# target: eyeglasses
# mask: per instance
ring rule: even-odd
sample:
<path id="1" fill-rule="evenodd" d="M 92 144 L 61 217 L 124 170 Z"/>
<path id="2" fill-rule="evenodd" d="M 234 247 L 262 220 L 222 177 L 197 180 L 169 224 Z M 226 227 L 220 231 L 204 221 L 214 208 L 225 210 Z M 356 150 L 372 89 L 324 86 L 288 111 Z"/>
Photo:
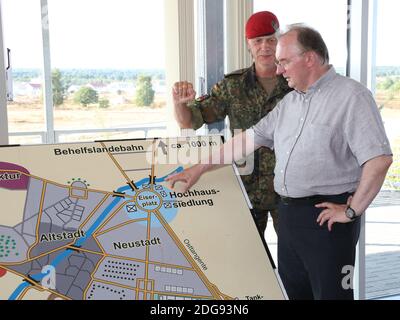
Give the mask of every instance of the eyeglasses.
<path id="1" fill-rule="evenodd" d="M 275 61 L 275 65 L 284 69 L 292 62 L 295 57 L 304 55 L 307 51 L 303 51 L 303 52 L 297 54 L 288 59 L 284 59 L 281 61 Z"/>

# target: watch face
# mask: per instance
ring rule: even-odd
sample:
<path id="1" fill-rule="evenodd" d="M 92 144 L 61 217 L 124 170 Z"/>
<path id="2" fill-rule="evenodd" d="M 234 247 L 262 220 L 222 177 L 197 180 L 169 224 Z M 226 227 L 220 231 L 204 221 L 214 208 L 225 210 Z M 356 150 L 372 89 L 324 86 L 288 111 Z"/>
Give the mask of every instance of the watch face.
<path id="1" fill-rule="evenodd" d="M 348 207 L 345 212 L 346 216 L 350 219 L 354 219 L 356 216 L 355 211 L 350 207 Z"/>

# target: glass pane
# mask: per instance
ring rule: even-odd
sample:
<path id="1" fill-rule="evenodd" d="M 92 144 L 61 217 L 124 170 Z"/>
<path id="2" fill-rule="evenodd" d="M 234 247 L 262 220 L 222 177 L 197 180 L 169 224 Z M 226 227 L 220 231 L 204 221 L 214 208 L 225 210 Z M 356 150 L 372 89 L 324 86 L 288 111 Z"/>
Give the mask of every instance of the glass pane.
<path id="1" fill-rule="evenodd" d="M 40 0 L 2 0 L 4 40 L 5 48 L 10 48 L 10 60 L 11 71 L 9 75 L 12 85 L 12 101 L 8 101 L 8 110 L 9 132 L 42 131 L 45 129 L 44 118 L 44 111 L 42 90 L 43 86 L 42 67 L 43 63 L 42 50 L 41 23 Z M 24 143 L 24 139 L 20 139 L 20 143 Z"/>
<path id="2" fill-rule="evenodd" d="M 330 54 L 330 63 L 334 65 L 338 73 L 345 74 L 345 70 L 347 57 L 346 41 L 347 35 L 347 0 L 333 0 L 329 1 L 311 0 L 305 0 L 301 1 L 295 0 L 271 0 L 267 1 L 263 0 L 254 0 L 254 12 L 266 10 L 272 12 L 277 16 L 283 31 L 288 24 L 299 23 L 304 23 L 320 32 L 326 43 Z"/>
<path id="3" fill-rule="evenodd" d="M 9 137 L 9 144 L 12 145 L 21 144 L 19 145 L 25 144 L 23 145 L 32 144 L 39 144 L 43 143 L 44 139 L 43 135 L 37 135 L 21 134 L 15 135 L 11 134 Z"/>
<path id="4" fill-rule="evenodd" d="M 394 41 L 393 35 L 395 22 L 398 18 L 398 13 L 400 9 L 400 2 L 396 0 L 377 1 L 376 63 L 373 69 L 372 89 L 379 107 L 392 148 L 394 161 L 389 171 L 382 189 L 369 209 L 366 218 L 366 298 L 371 299 L 381 299 L 386 296 L 390 299 L 400 299 L 400 278 L 398 262 L 400 258 L 400 239 L 399 235 L 400 213 L 400 98 L 400 45 L 398 41 Z"/>
<path id="5" fill-rule="evenodd" d="M 129 127 L 141 124 L 152 124 L 167 121 L 164 55 L 164 0 L 135 1 L 127 0 L 49 0 L 50 43 L 53 74 L 53 91 L 55 130 Z"/>

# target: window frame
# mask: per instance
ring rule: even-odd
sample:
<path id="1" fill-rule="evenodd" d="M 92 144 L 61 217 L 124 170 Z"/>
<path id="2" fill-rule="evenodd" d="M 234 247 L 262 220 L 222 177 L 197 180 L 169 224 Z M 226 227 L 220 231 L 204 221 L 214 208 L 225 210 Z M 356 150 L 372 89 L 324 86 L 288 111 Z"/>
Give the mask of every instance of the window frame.
<path id="1" fill-rule="evenodd" d="M 172 87 L 173 83 L 177 79 L 187 79 L 194 82 L 194 39 L 193 4 L 194 0 L 169 0 L 168 6 L 165 7 L 165 26 L 164 31 L 165 35 L 166 57 L 166 84 L 167 88 Z M 39 136 L 42 143 L 57 143 L 60 134 L 66 134 L 67 130 L 54 130 L 54 114 L 52 101 L 51 60 L 50 43 L 51 21 L 48 21 L 48 0 L 40 0 L 41 12 L 42 32 L 43 67 L 44 111 L 45 126 L 44 131 L 30 132 L 22 132 L 10 133 L 8 128 L 7 105 L 5 95 L 0 95 L 0 144 L 9 144 L 9 136 Z M 0 92 L 6 92 L 7 86 L 5 79 L 5 69 L 3 65 L 5 59 L 3 47 L 4 46 L 3 35 L 3 27 L 0 23 Z M 166 130 L 169 135 L 180 135 L 178 130 L 171 109 L 172 101 L 170 96 L 167 92 L 167 106 L 168 110 Z M 93 132 L 104 132 L 114 130 L 112 129 L 94 129 Z M 1 0 L 0 1 L 0 15 L 2 12 Z M 114 131 L 118 131 L 116 127 Z"/>

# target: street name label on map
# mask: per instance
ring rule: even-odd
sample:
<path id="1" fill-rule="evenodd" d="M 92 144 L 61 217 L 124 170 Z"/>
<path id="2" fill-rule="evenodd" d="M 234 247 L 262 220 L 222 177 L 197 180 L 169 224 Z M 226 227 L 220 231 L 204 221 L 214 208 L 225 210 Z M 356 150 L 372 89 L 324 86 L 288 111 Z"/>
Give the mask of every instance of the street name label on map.
<path id="1" fill-rule="evenodd" d="M 21 174 L 19 173 L 11 173 L 5 172 L 7 173 L 0 174 L 0 181 L 5 181 L 20 180 L 21 176 Z"/>
<path id="2" fill-rule="evenodd" d="M 40 242 L 44 242 L 42 241 L 49 242 L 58 241 L 70 239 L 74 239 L 81 238 L 85 236 L 85 232 L 83 230 L 79 230 L 75 232 L 50 233 L 46 234 L 42 234 L 40 238 Z"/>
<path id="3" fill-rule="evenodd" d="M 192 189 L 194 190 L 189 190 L 183 193 L 177 192 L 170 192 L 170 197 L 173 198 L 196 197 L 194 196 L 196 196 L 215 195 L 221 191 L 213 189 L 205 190 L 200 190 Z"/>
<path id="4" fill-rule="evenodd" d="M 140 247 L 146 246 L 159 245 L 161 244 L 160 238 L 158 237 L 154 237 L 153 239 L 149 240 L 145 240 L 145 239 L 129 242 L 113 242 L 114 249 L 124 249 Z"/>
<path id="5" fill-rule="evenodd" d="M 140 206 L 144 208 L 152 206 L 158 206 L 160 202 L 160 198 L 158 196 L 150 194 L 146 195 L 141 194 L 141 195 L 138 196 L 137 199 L 139 202 Z M 141 202 L 142 201 L 144 202 Z"/>
<path id="6" fill-rule="evenodd" d="M 91 147 L 69 148 L 63 149 L 59 148 L 55 148 L 53 153 L 57 156 L 62 155 L 78 155 L 82 154 L 105 153 L 115 153 L 124 152 L 143 151 L 145 150 L 143 146 L 141 145 L 137 145 L 121 146 L 123 145 L 115 146 L 113 145 L 109 147 Z"/>
<path id="7" fill-rule="evenodd" d="M 213 189 L 203 190 L 199 190 L 193 189 L 195 190 L 189 190 L 183 193 L 175 192 L 170 192 L 170 198 L 172 199 L 176 199 L 189 198 L 207 196 L 205 195 L 211 196 L 216 195 L 221 191 Z M 173 203 L 173 207 L 176 208 L 186 207 L 203 206 L 214 206 L 214 202 L 212 198 L 208 198 L 199 200 L 191 199 L 187 201 L 179 200 Z"/>

